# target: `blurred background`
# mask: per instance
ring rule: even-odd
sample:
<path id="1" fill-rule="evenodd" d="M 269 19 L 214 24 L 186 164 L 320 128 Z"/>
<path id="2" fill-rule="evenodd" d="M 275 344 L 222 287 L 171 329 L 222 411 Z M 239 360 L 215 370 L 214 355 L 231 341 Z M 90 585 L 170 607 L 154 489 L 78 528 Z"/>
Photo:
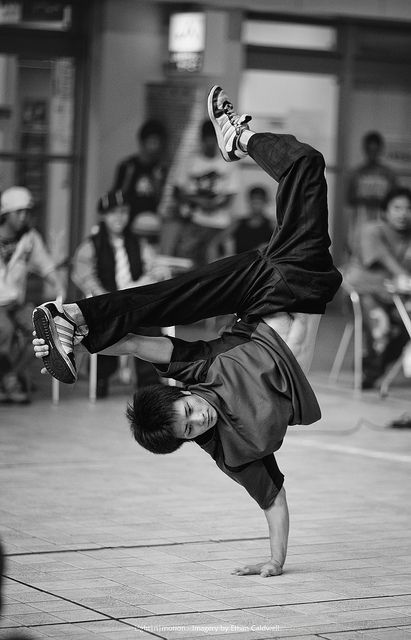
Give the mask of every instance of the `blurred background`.
<path id="1" fill-rule="evenodd" d="M 252 112 L 257 130 L 290 131 L 319 148 L 325 154 L 329 189 L 330 223 L 334 256 L 339 263 L 344 250 L 347 223 L 345 194 L 348 170 L 362 161 L 361 138 L 368 130 L 377 130 L 385 137 L 384 158 L 396 173 L 400 182 L 411 187 L 411 72 L 411 4 L 405 0 L 310 1 L 306 0 L 211 0 L 207 3 L 133 0 L 61 1 L 0 1 L 0 191 L 14 184 L 28 186 L 35 198 L 35 222 L 60 268 L 67 268 L 70 256 L 96 219 L 96 199 L 110 187 L 118 160 L 136 151 L 135 132 L 147 118 L 162 119 L 168 131 L 167 160 L 173 170 L 178 162 L 180 141 L 190 146 L 189 128 L 194 133 L 205 116 L 205 107 L 192 110 L 196 99 L 204 105 L 203 98 L 211 84 L 222 84 L 243 110 Z M 247 162 L 240 166 L 241 177 L 236 208 L 241 211 L 248 186 L 265 180 L 260 171 Z"/>

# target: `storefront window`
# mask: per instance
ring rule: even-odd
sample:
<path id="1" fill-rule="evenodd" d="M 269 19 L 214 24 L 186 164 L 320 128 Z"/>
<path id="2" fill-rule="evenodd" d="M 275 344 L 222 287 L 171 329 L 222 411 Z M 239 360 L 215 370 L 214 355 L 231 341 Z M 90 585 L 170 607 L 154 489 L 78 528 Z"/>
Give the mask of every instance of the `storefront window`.
<path id="1" fill-rule="evenodd" d="M 42 232 L 57 265 L 66 263 L 70 250 L 70 209 L 72 184 L 74 97 L 75 71 L 74 61 L 70 58 L 43 59 L 22 57 L 17 55 L 1 55 L 0 63 L 0 191 L 12 185 L 25 186 L 32 192 L 35 204 L 32 223 Z"/>
<path id="2" fill-rule="evenodd" d="M 336 33 L 336 29 L 328 26 L 303 24 L 274 21 L 252 20 L 246 20 L 243 27 L 242 42 L 246 44 L 273 47 L 278 47 L 329 51 L 335 49 L 337 40 Z"/>
<path id="3" fill-rule="evenodd" d="M 72 5 L 68 2 L 54 2 L 50 0 L 0 0 L 0 24 L 18 27 L 53 30 L 67 30 L 71 28 L 72 24 Z"/>

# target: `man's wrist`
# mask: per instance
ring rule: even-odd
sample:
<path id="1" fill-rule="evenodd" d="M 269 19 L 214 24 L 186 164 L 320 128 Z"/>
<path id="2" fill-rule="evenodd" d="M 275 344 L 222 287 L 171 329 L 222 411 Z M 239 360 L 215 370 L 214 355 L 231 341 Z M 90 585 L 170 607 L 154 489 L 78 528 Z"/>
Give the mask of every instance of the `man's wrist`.
<path id="1" fill-rule="evenodd" d="M 271 557 L 270 562 L 272 564 L 282 569 L 283 565 L 283 562 L 280 561 L 276 558 Z"/>

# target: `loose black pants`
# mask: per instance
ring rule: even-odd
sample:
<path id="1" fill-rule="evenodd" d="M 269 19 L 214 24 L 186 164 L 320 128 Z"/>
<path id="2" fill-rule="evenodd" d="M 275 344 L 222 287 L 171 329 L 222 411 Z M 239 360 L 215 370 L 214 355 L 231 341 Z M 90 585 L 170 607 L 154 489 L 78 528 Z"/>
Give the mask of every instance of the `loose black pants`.
<path id="1" fill-rule="evenodd" d="M 129 333 L 138 333 L 138 327 L 190 324 L 204 318 L 234 313 L 247 320 L 283 311 L 292 312 L 323 313 L 327 302 L 333 298 L 341 283 L 341 276 L 334 266 L 329 252 L 330 240 L 328 233 L 327 189 L 324 173 L 324 161 L 321 154 L 308 145 L 299 142 L 292 136 L 267 133 L 257 133 L 251 137 L 248 146 L 249 156 L 273 178 L 279 182 L 276 199 L 278 225 L 264 251 L 253 251 L 223 259 L 169 280 L 154 284 L 120 291 L 77 301 L 89 328 L 89 333 L 83 343 L 89 351 L 96 352 L 113 344 Z"/>

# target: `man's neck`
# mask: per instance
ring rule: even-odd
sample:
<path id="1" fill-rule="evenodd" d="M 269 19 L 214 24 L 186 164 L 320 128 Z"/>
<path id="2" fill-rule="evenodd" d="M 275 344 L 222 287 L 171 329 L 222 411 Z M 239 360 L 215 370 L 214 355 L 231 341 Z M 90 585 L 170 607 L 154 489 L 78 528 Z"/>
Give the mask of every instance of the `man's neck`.
<path id="1" fill-rule="evenodd" d="M 17 234 L 14 229 L 13 229 L 6 223 L 0 226 L 0 238 L 3 240 L 12 241 L 16 239 L 17 238 Z"/>

